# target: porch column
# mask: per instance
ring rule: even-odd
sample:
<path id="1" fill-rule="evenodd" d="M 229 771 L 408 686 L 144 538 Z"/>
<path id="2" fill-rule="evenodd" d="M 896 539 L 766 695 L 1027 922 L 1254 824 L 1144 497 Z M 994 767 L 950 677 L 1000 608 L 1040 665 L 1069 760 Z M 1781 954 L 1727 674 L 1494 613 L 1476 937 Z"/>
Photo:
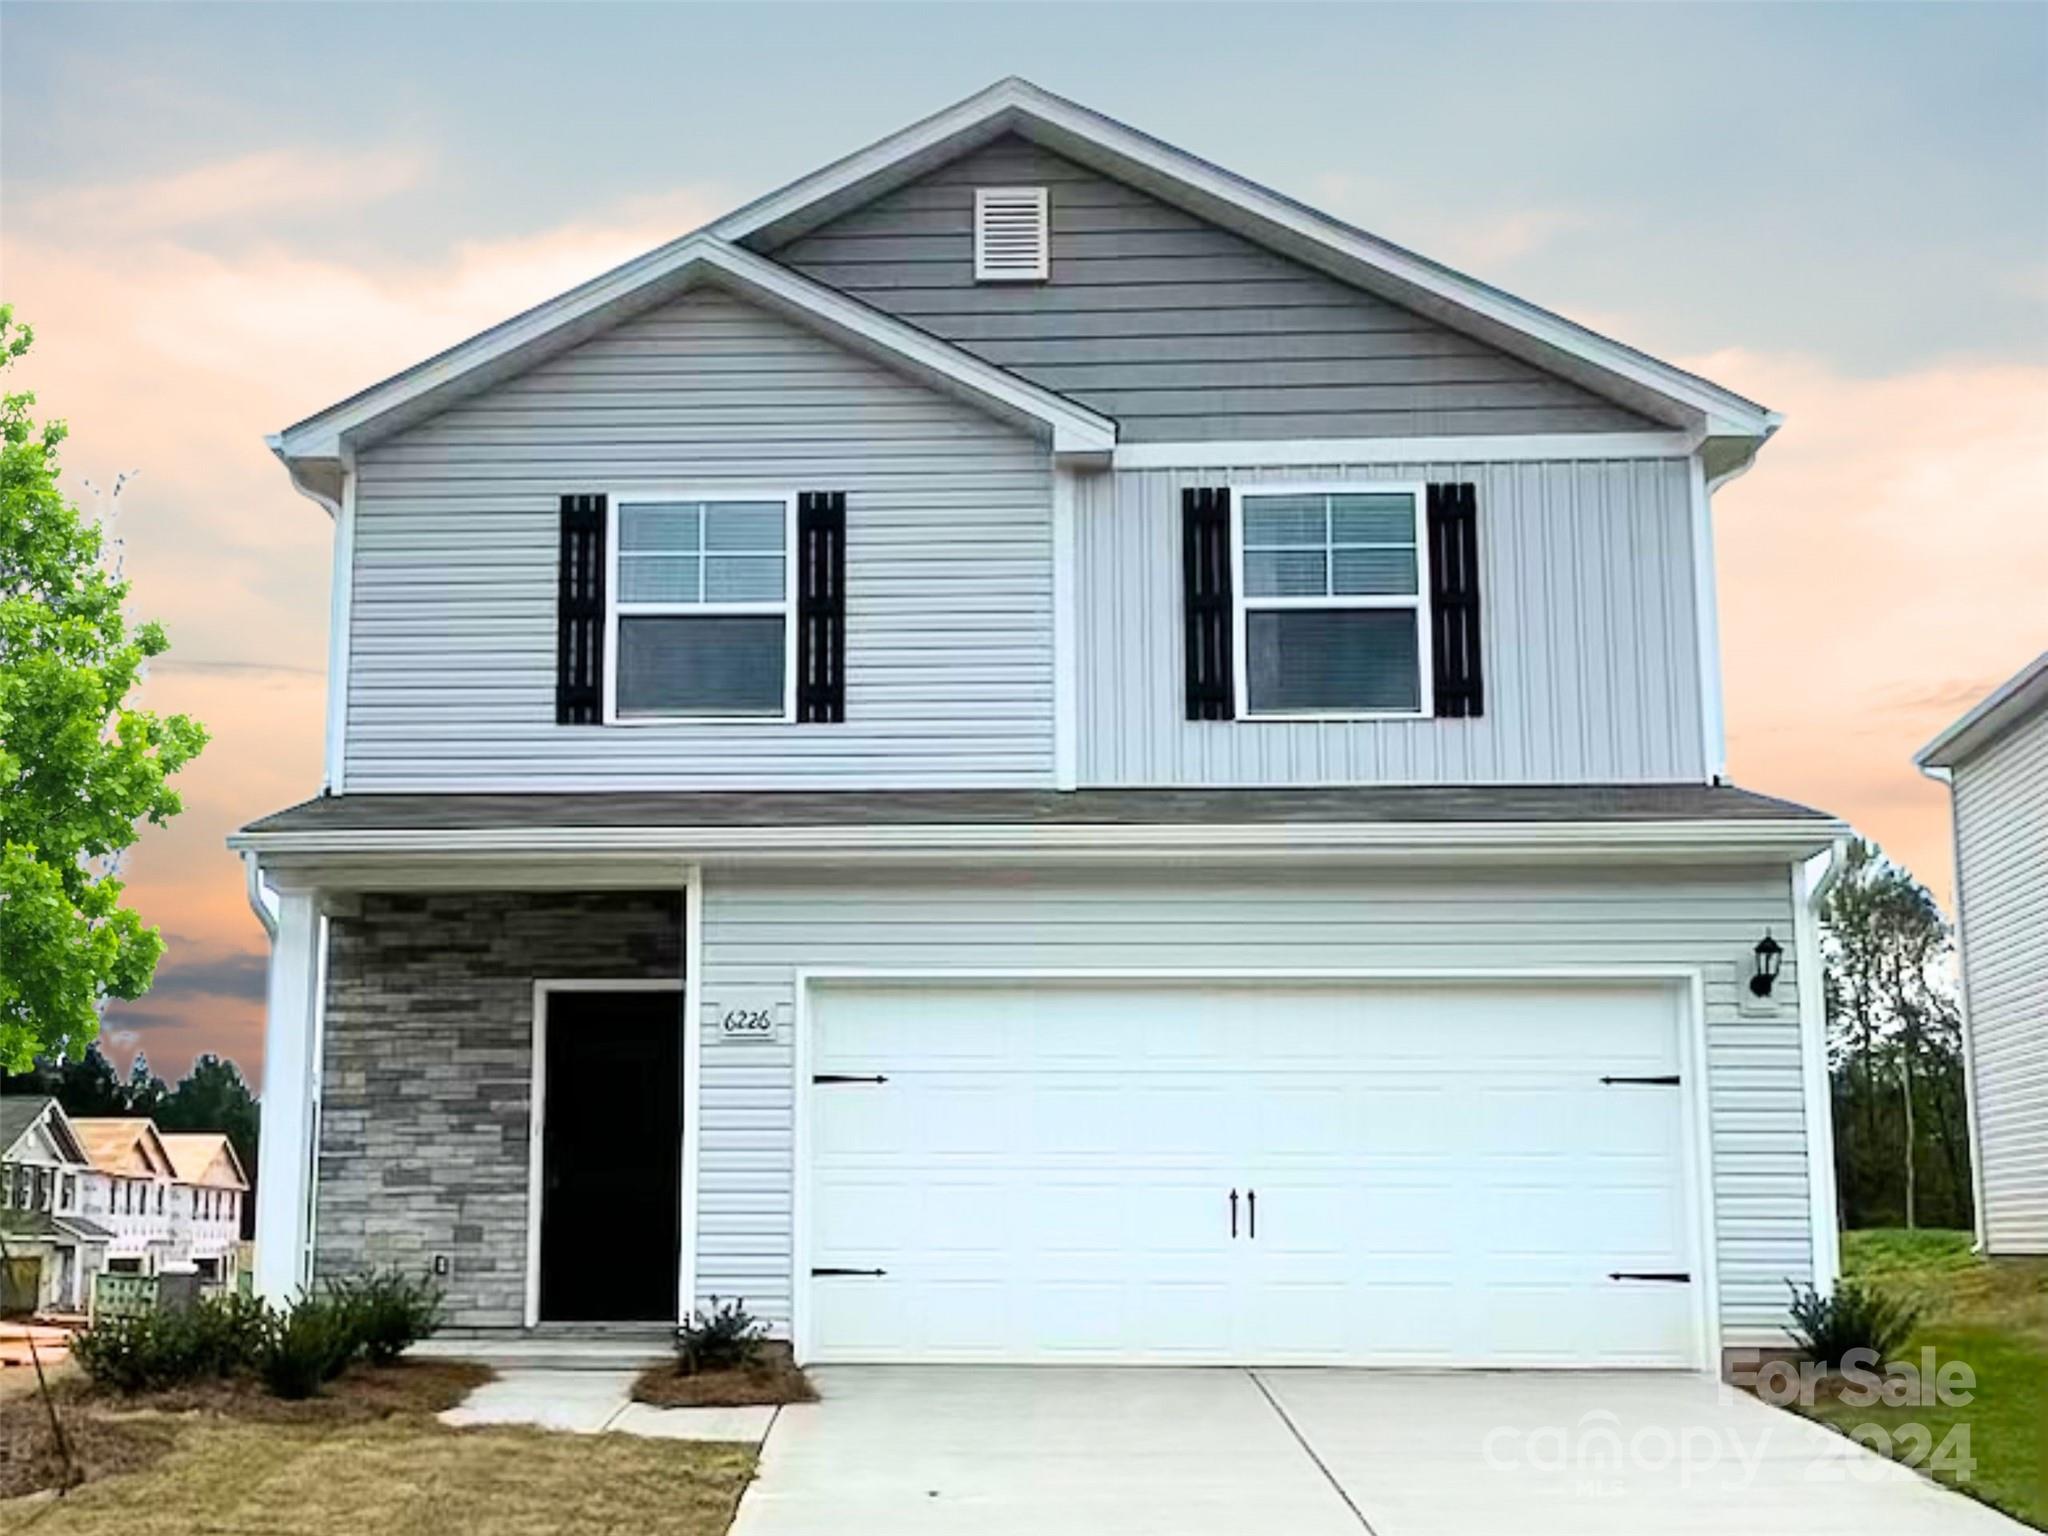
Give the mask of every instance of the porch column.
<path id="1" fill-rule="evenodd" d="M 310 1227 L 315 1051 L 322 922 L 317 894 L 309 891 L 280 891 L 269 960 L 253 1284 L 258 1294 L 277 1303 L 292 1299 L 308 1277 Z"/>

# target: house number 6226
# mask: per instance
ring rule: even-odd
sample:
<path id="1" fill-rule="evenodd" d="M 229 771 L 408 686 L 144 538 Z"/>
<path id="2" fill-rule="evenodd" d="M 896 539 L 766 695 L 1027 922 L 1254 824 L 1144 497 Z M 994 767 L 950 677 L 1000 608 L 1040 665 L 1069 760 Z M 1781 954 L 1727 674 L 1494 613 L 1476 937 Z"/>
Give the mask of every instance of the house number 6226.
<path id="1" fill-rule="evenodd" d="M 734 1008 L 726 1011 L 721 1017 L 721 1035 L 728 1038 L 766 1038 L 772 1036 L 774 1027 L 772 1013 L 769 1009 L 745 1008 Z"/>

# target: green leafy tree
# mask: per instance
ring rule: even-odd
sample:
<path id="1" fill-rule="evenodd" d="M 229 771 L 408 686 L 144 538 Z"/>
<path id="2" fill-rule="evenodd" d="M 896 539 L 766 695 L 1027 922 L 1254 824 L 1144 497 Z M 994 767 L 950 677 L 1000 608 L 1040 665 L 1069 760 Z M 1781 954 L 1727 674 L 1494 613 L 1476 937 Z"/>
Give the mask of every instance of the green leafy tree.
<path id="1" fill-rule="evenodd" d="M 129 585 L 107 566 L 102 529 L 65 496 L 59 485 L 58 449 L 66 428 L 31 420 L 32 393 L 0 394 L 0 1066 L 20 1071 L 45 1052 L 78 1058 L 97 1035 L 104 1000 L 138 998 L 149 988 L 163 947 L 161 936 L 120 901 L 119 856 L 136 839 L 138 822 L 165 825 L 182 807 L 166 780 L 201 750 L 207 738 L 204 727 L 182 715 L 162 717 L 126 704 L 146 661 L 168 649 L 164 631 L 154 623 L 130 625 L 123 609 Z M 16 364 L 31 348 L 32 333 L 0 305 L 0 369 Z"/>
<path id="2" fill-rule="evenodd" d="M 1874 845 L 1855 841 L 1823 910 L 1826 998 L 1834 1095 L 1838 1183 L 1846 1225 L 1971 1225 L 1971 1200 L 1959 1009 L 1953 984 L 1950 928 L 1931 894 L 1907 871 L 1889 861 Z"/>

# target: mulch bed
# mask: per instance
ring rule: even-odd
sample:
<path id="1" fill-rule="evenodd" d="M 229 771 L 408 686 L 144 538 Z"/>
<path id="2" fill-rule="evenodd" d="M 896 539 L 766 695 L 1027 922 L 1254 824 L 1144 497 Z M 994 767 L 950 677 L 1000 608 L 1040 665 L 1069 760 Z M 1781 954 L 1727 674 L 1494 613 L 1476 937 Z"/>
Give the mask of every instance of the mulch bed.
<path id="1" fill-rule="evenodd" d="M 641 1374 L 632 1388 L 632 1400 L 658 1407 L 728 1407 L 776 1405 L 817 1401 L 817 1394 L 785 1343 L 765 1344 L 756 1362 L 741 1369 L 684 1374 L 677 1365 L 654 1367 Z"/>
<path id="2" fill-rule="evenodd" d="M 98 1388 L 80 1374 L 70 1373 L 52 1386 L 59 1416 L 79 1470 L 73 1484 L 146 1468 L 173 1448 L 182 1421 L 200 1416 L 266 1424 L 321 1426 L 357 1424 L 403 1415 L 431 1415 L 456 1405 L 493 1374 L 487 1367 L 454 1361 L 417 1361 L 382 1367 L 358 1364 L 313 1398 L 293 1401 L 272 1397 L 256 1379 L 237 1377 L 132 1394 Z M 0 1500 L 61 1486 L 64 1472 L 42 1396 L 31 1393 L 0 1398 Z"/>

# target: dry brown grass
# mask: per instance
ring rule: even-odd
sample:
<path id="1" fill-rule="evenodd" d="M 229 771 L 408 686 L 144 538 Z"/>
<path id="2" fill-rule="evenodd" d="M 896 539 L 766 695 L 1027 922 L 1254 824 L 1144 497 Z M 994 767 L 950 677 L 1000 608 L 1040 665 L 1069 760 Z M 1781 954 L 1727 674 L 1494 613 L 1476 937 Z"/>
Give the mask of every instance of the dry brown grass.
<path id="1" fill-rule="evenodd" d="M 688 1376 L 670 1364 L 643 1371 L 633 1386 L 633 1400 L 659 1407 L 731 1407 L 813 1402 L 818 1396 L 785 1344 L 771 1343 L 764 1346 L 756 1364 L 736 1370 L 703 1372 Z"/>
<path id="2" fill-rule="evenodd" d="M 452 1430 L 413 1414 L 370 1422 L 336 1425 L 281 1425 L 198 1418 L 187 1423 L 174 1450 L 149 1471 L 90 1484 L 59 1500 L 0 1507 L 0 1528 L 27 1536 L 277 1536 L 357 1536 L 366 1531 L 381 1536 L 564 1536 L 571 1532 L 632 1532 L 649 1536 L 721 1536 L 754 1467 L 751 1448 L 642 1439 L 621 1435 L 579 1436 L 509 1428 Z"/>
<path id="3" fill-rule="evenodd" d="M 398 1415 L 427 1416 L 457 1404 L 492 1375 L 487 1368 L 460 1362 L 424 1361 L 385 1367 L 356 1366 L 330 1385 L 322 1396 L 301 1401 L 277 1400 L 248 1378 L 202 1382 L 153 1392 L 125 1395 L 99 1390 L 80 1372 L 67 1372 L 52 1384 L 58 1412 L 81 1482 L 141 1469 L 168 1453 L 182 1423 L 198 1419 L 233 1420 L 280 1425 L 337 1426 L 368 1423 Z M 31 1392 L 0 1399 L 0 1500 L 58 1487 L 66 1471 L 42 1397 Z"/>

